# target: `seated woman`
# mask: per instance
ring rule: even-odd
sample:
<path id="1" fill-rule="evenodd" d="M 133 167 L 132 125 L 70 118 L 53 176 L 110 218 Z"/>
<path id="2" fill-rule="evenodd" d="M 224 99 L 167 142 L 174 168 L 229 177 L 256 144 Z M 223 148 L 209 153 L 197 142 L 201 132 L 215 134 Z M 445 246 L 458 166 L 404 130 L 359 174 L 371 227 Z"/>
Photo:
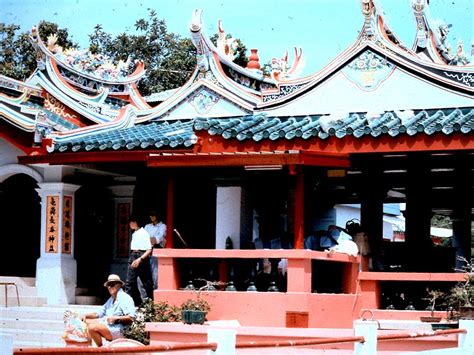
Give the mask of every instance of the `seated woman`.
<path id="1" fill-rule="evenodd" d="M 102 337 L 109 341 L 122 337 L 122 329 L 127 325 L 133 322 L 135 315 L 135 308 L 133 300 L 128 294 L 124 292 L 121 288 L 124 283 L 117 274 L 110 274 L 104 285 L 108 290 L 111 296 L 98 312 L 88 313 L 81 318 L 87 325 L 91 339 L 95 342 L 99 348 L 103 345 Z"/>

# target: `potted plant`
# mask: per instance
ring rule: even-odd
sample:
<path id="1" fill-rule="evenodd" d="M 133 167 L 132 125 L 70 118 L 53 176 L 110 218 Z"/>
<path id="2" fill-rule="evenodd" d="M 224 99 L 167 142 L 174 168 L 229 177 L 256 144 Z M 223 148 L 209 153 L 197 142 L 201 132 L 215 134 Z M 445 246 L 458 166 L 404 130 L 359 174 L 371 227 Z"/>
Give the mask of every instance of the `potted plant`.
<path id="1" fill-rule="evenodd" d="M 123 336 L 128 339 L 133 339 L 147 345 L 149 344 L 149 333 L 145 331 L 145 323 L 150 322 L 176 322 L 181 321 L 181 316 L 180 309 L 177 307 L 169 304 L 165 301 L 159 302 L 155 304 L 152 299 L 146 299 L 137 310 L 136 313 L 135 318 L 131 325 L 123 330 Z"/>
<path id="2" fill-rule="evenodd" d="M 465 272 L 465 281 L 457 283 L 456 285 L 449 290 L 447 297 L 448 301 L 454 308 L 459 311 L 458 318 L 469 319 L 474 319 L 474 264 L 470 263 L 464 258 L 460 257 L 459 260 L 461 260 L 464 264 L 462 271 Z"/>
<path id="3" fill-rule="evenodd" d="M 206 318 L 207 313 L 210 311 L 210 307 L 209 303 L 198 294 L 197 298 L 190 298 L 184 301 L 181 305 L 181 309 L 182 321 L 186 324 L 203 324 Z"/>
<path id="4" fill-rule="evenodd" d="M 422 322 L 431 322 L 436 323 L 441 321 L 441 317 L 434 316 L 435 307 L 436 305 L 436 301 L 444 296 L 444 292 L 437 290 L 428 290 L 428 296 L 429 297 L 425 298 L 429 300 L 429 309 L 431 312 L 430 316 L 419 317 Z"/>

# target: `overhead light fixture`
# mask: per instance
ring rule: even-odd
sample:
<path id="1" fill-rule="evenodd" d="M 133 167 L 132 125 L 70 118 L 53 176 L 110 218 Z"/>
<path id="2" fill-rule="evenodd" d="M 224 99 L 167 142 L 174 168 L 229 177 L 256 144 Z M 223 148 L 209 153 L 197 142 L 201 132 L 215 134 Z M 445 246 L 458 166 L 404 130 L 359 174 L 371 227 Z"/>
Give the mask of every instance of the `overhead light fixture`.
<path id="1" fill-rule="evenodd" d="M 406 196 L 405 194 L 400 192 L 396 191 L 393 189 L 394 190 L 389 190 L 387 193 L 387 197 L 398 198 L 405 198 Z"/>
<path id="2" fill-rule="evenodd" d="M 283 166 L 281 165 L 247 165 L 243 168 L 247 171 L 261 171 L 278 170 L 282 170 Z"/>
<path id="3" fill-rule="evenodd" d="M 451 172 L 455 170 L 454 168 L 434 168 L 436 169 L 431 169 L 431 172 Z"/>

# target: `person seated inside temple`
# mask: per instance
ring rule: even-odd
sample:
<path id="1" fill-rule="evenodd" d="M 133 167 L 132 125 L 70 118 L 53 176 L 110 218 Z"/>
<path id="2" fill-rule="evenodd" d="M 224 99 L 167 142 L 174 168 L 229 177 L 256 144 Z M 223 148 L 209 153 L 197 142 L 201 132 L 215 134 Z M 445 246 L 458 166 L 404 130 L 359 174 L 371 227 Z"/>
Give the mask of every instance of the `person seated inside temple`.
<path id="1" fill-rule="evenodd" d="M 270 286 L 271 281 L 275 281 L 271 272 L 272 270 L 272 266 L 270 261 L 268 258 L 264 258 L 262 262 L 262 266 L 260 270 L 258 272 L 255 278 L 255 284 L 257 288 L 257 290 L 263 292 L 267 291 Z"/>
<path id="2" fill-rule="evenodd" d="M 318 230 L 313 232 L 313 234 L 309 235 L 304 238 L 304 248 L 307 249 L 319 251 L 323 251 L 328 250 L 338 244 L 337 239 L 340 233 L 340 230 L 336 229 L 334 225 L 330 225 L 327 230 Z"/>
<path id="3" fill-rule="evenodd" d="M 334 225 L 329 225 L 327 230 L 320 230 L 305 238 L 304 243 L 304 248 L 319 251 L 325 251 L 328 253 L 343 253 L 354 256 L 358 256 L 358 247 L 352 240 L 351 236 L 342 228 Z M 325 293 L 342 293 L 342 285 L 343 265 L 339 263 L 330 262 L 322 260 L 312 260 L 312 287 L 314 292 Z"/>
<path id="4" fill-rule="evenodd" d="M 304 244 L 304 248 L 314 250 L 320 251 L 339 252 L 354 256 L 357 256 L 359 251 L 356 243 L 352 239 L 352 238 L 344 228 L 334 225 L 329 225 L 327 230 L 320 230 L 309 236 L 305 237 Z"/>
<path id="5" fill-rule="evenodd" d="M 355 257 L 358 255 L 359 251 L 357 244 L 355 243 L 350 235 L 341 230 L 340 234 L 337 239 L 337 245 L 335 245 L 328 250 L 331 252 L 337 252 L 347 254 Z M 340 227 L 335 227 L 338 228 Z"/>
<path id="6" fill-rule="evenodd" d="M 261 267 L 255 278 L 255 285 L 260 292 L 275 291 L 286 292 L 286 279 L 287 263 L 287 259 L 272 259 L 264 258 L 261 264 Z M 270 286 L 272 288 L 270 291 Z"/>

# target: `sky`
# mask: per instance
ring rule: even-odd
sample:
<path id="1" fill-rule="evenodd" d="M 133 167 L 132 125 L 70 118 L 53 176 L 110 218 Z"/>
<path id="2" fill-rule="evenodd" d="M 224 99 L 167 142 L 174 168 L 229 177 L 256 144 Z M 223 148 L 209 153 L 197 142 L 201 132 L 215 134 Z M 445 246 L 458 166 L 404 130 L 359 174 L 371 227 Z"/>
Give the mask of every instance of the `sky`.
<path id="1" fill-rule="evenodd" d="M 169 31 L 177 33 L 184 37 L 189 37 L 189 24 L 193 9 L 203 9 L 204 30 L 209 35 L 216 33 L 217 21 L 220 19 L 226 33 L 231 33 L 234 38 L 240 38 L 248 49 L 257 48 L 259 52 L 261 65 L 267 62 L 273 57 L 281 57 L 287 49 L 290 55 L 289 60 L 293 60 L 295 46 L 302 47 L 306 65 L 302 75 L 308 75 L 320 69 L 353 43 L 362 27 L 363 17 L 360 8 L 360 0 L 0 0 L 0 22 L 8 24 L 14 23 L 21 26 L 21 32 L 30 30 L 32 26 L 43 20 L 54 22 L 61 28 L 67 28 L 71 38 L 83 48 L 88 46 L 88 34 L 92 33 L 95 24 L 101 24 L 104 30 L 115 35 L 123 32 L 134 33 L 134 23 L 141 18 L 148 18 L 149 9 L 155 9 L 159 18 L 165 20 Z M 474 40 L 474 0 L 430 0 L 431 17 L 452 25 L 448 38 L 454 49 L 459 38 L 463 40 L 465 49 L 469 54 L 471 44 Z M 385 11 L 386 17 L 391 27 L 404 44 L 411 48 L 415 35 L 415 21 L 410 4 L 410 0 L 379 0 Z"/>

